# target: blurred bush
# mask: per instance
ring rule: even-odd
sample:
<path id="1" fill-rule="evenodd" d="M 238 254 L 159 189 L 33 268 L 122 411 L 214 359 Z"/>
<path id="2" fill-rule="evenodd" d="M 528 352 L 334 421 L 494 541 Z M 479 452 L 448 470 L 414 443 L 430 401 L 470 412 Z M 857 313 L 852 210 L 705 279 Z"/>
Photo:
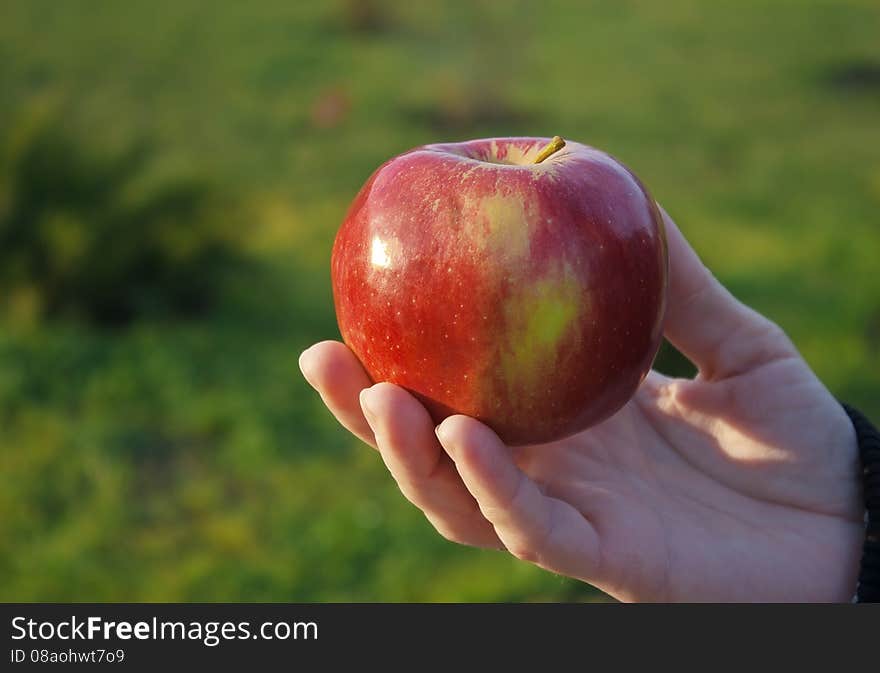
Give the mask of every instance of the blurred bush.
<path id="1" fill-rule="evenodd" d="M 230 195 L 204 177 L 158 170 L 149 142 L 141 140 L 111 151 L 67 131 L 61 114 L 46 109 L 24 113 L 3 138 L 0 153 L 0 303 L 8 318 L 28 321 L 43 317 L 75 316 L 99 325 L 122 325 L 142 315 L 187 317 L 202 314 L 216 304 L 224 278 L 244 260 L 237 250 L 243 229 L 241 209 Z"/>

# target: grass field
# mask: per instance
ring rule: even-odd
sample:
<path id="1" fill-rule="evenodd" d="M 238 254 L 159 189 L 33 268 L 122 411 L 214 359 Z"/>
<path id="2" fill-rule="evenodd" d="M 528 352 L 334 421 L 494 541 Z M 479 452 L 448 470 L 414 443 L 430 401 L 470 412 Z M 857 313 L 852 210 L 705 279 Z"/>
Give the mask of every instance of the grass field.
<path id="1" fill-rule="evenodd" d="M 146 316 L 119 327 L 7 306 L 0 331 L 0 600 L 350 601 L 597 600 L 599 592 L 495 554 L 460 548 L 443 541 L 400 496 L 376 455 L 340 430 L 297 372 L 297 356 L 312 341 L 337 336 L 329 285 L 329 247 L 349 201 L 371 171 L 389 156 L 422 143 L 492 135 L 560 135 L 604 148 L 632 167 L 663 203 L 710 267 L 742 299 L 781 324 L 831 391 L 880 419 L 880 7 L 872 0 L 700 2 L 687 0 L 599 2 L 261 2 L 4 0 L 0 27 L 0 132 L 21 127 L 38 110 L 51 109 L 66 132 L 85 146 L 107 149 L 148 137 L 157 171 L 208 176 L 245 205 L 240 245 L 250 264 L 225 286 L 219 303 L 197 317 Z M 0 172 L 0 212 L 10 199 Z M 676 372 L 681 364 L 670 354 L 661 363 Z"/>

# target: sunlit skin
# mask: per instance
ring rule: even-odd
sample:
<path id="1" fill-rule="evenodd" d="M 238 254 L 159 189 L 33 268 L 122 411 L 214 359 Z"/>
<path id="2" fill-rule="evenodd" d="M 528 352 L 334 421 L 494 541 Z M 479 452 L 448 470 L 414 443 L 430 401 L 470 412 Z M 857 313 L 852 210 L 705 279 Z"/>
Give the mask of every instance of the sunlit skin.
<path id="1" fill-rule="evenodd" d="M 422 147 L 393 159 L 376 171 L 357 196 L 337 235 L 332 256 L 332 279 L 338 321 L 344 341 L 358 357 L 373 380 L 397 383 L 418 397 L 436 421 L 460 412 L 485 422 L 509 444 L 521 445 L 560 439 L 609 417 L 630 398 L 649 370 L 660 343 L 667 279 L 667 263 L 661 216 L 653 200 L 635 176 L 612 157 L 581 144 L 543 138 L 500 138 Z"/>
<path id="2" fill-rule="evenodd" d="M 669 249 L 669 301 L 664 335 L 699 367 L 695 380 L 673 379 L 651 372 L 626 407 L 601 424 L 564 440 L 540 446 L 509 449 L 487 425 L 458 414 L 436 426 L 424 406 L 402 388 L 388 383 L 372 383 L 355 355 L 340 342 L 321 342 L 301 355 L 301 370 L 341 424 L 378 450 L 405 497 L 421 509 L 442 536 L 463 544 L 501 549 L 551 571 L 584 580 L 620 600 L 665 601 L 849 601 L 854 594 L 864 531 L 855 435 L 846 414 L 777 326 L 736 300 L 706 269 L 669 218 L 664 215 Z"/>

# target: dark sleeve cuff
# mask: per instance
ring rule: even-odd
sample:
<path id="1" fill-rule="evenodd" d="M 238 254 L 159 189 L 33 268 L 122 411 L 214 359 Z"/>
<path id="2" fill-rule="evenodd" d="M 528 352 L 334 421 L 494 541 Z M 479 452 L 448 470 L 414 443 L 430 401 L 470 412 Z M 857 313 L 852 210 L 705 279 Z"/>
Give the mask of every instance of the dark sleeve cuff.
<path id="1" fill-rule="evenodd" d="M 861 412 L 845 403 L 841 403 L 853 424 L 857 438 L 861 468 L 863 491 L 867 512 L 866 519 L 866 535 L 863 550 L 859 580 L 855 602 L 880 602 L 880 432 Z"/>

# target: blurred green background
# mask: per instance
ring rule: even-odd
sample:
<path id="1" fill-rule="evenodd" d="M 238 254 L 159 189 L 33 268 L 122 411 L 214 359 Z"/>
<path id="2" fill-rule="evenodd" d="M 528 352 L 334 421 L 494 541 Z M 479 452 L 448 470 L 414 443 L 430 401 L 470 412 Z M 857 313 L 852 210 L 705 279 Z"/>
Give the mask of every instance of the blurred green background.
<path id="1" fill-rule="evenodd" d="M 3 0 L 0 36 L 0 600 L 152 600 L 199 601 L 597 600 L 601 593 L 503 557 L 445 543 L 399 495 L 376 455 L 339 429 L 298 373 L 297 355 L 314 340 L 337 337 L 329 284 L 329 248 L 348 203 L 372 170 L 388 157 L 421 143 L 496 135 L 560 135 L 604 148 L 631 166 L 669 210 L 705 261 L 739 297 L 782 324 L 831 391 L 880 420 L 880 7 L 875 0 L 779 1 L 451 2 L 336 0 L 323 2 L 99 1 Z M 689 371 L 680 355 L 665 349 L 658 367 L 673 374 Z"/>

